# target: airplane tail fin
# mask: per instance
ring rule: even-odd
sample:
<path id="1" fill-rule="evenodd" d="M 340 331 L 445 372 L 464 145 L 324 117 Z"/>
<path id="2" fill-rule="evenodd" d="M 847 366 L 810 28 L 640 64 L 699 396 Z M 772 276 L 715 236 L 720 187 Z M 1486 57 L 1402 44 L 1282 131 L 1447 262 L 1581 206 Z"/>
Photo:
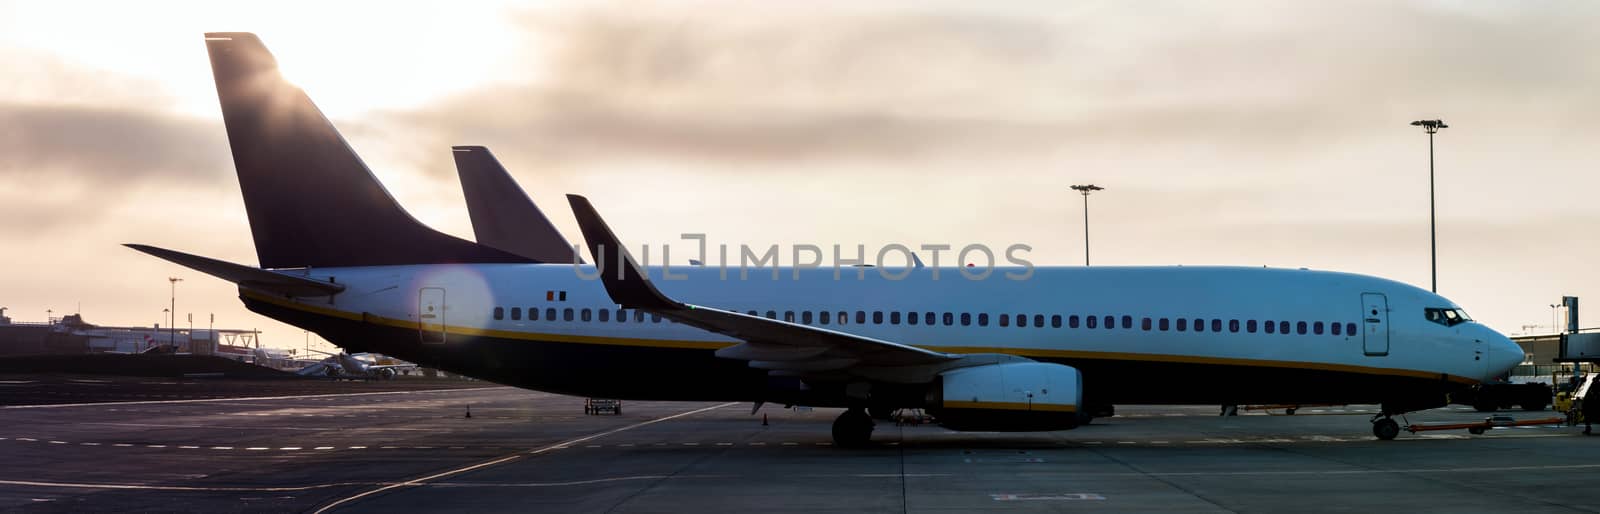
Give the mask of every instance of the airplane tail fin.
<path id="1" fill-rule="evenodd" d="M 454 146 L 453 153 L 476 239 L 479 243 L 545 263 L 565 263 L 582 262 L 575 250 L 487 148 L 480 146 Z"/>
<path id="2" fill-rule="evenodd" d="M 366 266 L 414 264 L 525 262 L 529 259 L 438 232 L 418 222 L 400 207 L 334 127 L 301 89 L 284 80 L 271 53 L 253 33 L 206 33 L 206 41 L 223 116 L 260 263 L 263 268 Z"/>

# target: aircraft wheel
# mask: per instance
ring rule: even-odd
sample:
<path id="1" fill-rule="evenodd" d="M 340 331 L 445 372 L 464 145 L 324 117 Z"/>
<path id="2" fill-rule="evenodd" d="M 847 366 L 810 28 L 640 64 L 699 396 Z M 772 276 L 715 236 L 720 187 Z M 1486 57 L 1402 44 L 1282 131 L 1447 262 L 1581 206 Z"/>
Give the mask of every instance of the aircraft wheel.
<path id="1" fill-rule="evenodd" d="M 1467 430 L 1474 435 L 1481 435 L 1486 432 L 1485 428 L 1481 427 L 1472 427 Z"/>
<path id="2" fill-rule="evenodd" d="M 832 429 L 834 444 L 843 447 L 860 447 L 868 444 L 874 427 L 872 420 L 863 409 L 848 409 L 837 418 L 833 424 Z"/>
<path id="3" fill-rule="evenodd" d="M 1390 418 L 1384 418 L 1373 422 L 1373 433 L 1379 440 L 1392 440 L 1396 438 L 1400 432 L 1400 428 L 1397 422 Z"/>
<path id="4" fill-rule="evenodd" d="M 1288 415 L 1293 415 L 1297 412 L 1297 408 L 1289 408 L 1285 410 L 1285 414 Z"/>

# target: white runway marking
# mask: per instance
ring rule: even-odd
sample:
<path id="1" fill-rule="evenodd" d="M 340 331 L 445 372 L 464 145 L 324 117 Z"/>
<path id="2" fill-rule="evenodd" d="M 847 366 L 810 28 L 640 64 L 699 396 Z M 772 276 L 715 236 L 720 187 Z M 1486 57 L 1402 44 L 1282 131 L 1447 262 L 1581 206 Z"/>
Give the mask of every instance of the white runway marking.
<path id="1" fill-rule="evenodd" d="M 119 402 L 100 402 L 30 405 L 0 406 L 0 410 L 23 409 L 44 409 L 95 406 L 105 407 L 110 406 L 165 404 L 206 403 L 222 402 L 280 400 L 295 400 L 342 397 L 357 397 L 381 395 L 418 394 L 430 393 L 479 391 L 499 389 L 509 389 L 504 387 L 485 387 L 481 388 L 449 389 L 433 389 L 429 390 L 349 393 L 260 397 L 224 398 L 216 398 L 173 400 L 162 400 Z"/>
<path id="2" fill-rule="evenodd" d="M 327 512 L 345 504 L 353 502 L 369 496 L 396 489 L 426 485 L 430 482 L 444 478 L 513 461 L 596 439 L 617 433 L 700 413 L 736 405 L 740 402 L 729 402 L 721 404 L 653 419 L 531 450 L 472 465 L 454 469 L 420 478 L 384 486 L 334 501 L 316 510 L 317 514 Z"/>

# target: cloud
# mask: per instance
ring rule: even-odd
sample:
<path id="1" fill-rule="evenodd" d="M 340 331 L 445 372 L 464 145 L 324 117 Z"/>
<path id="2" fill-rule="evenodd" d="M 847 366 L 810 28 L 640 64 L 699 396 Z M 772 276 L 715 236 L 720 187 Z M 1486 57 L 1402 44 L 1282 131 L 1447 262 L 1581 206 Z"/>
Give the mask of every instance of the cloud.
<path id="1" fill-rule="evenodd" d="M 1289 160 L 1324 151 L 1333 144 L 1391 136 L 1413 117 L 1443 114 L 1506 131 L 1519 124 L 1567 127 L 1592 134 L 1585 121 L 1600 109 L 1588 86 L 1600 77 L 1600 61 L 1589 58 L 1600 43 L 1570 10 L 1596 10 L 1593 6 L 1538 4 L 1504 12 L 1375 2 L 1310 5 L 1265 3 L 1200 8 L 1185 4 L 1119 5 L 1056 15 L 1005 9 L 916 8 L 894 13 L 837 7 L 807 11 L 718 7 L 719 17 L 703 17 L 698 9 L 599 8 L 555 14 L 540 11 L 521 18 L 531 36 L 527 61 L 542 64 L 539 81 L 488 87 L 420 112 L 393 113 L 392 121 L 425 128 L 418 144 L 483 143 L 546 162 L 659 158 L 736 164 L 865 161 L 910 165 L 952 159 L 1059 160 L 1064 153 L 1106 150 L 1243 151 Z M 429 169 L 449 170 L 442 157 L 431 157 Z"/>
<path id="2" fill-rule="evenodd" d="M 231 159 L 220 124 L 184 118 L 161 113 L 97 107 L 0 103 L 0 178 L 17 183 L 52 181 L 92 182 L 108 189 L 144 181 L 174 183 L 215 182 L 231 174 Z"/>

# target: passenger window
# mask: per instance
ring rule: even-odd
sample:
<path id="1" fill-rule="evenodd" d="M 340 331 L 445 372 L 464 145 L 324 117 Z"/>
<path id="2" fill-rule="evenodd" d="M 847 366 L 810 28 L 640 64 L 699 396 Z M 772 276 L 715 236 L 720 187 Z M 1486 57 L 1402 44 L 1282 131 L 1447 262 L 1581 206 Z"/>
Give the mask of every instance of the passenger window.
<path id="1" fill-rule="evenodd" d="M 1328 324 L 1330 325 L 1331 334 L 1336 336 L 1341 335 L 1342 329 L 1342 324 L 1338 322 Z"/>
<path id="2" fill-rule="evenodd" d="M 970 326 L 972 317 L 970 313 L 963 312 L 960 316 L 960 322 L 961 326 Z"/>
<path id="3" fill-rule="evenodd" d="M 615 318 L 618 323 L 622 323 L 626 322 L 627 318 L 627 312 L 623 309 L 618 309 Z"/>
<path id="4" fill-rule="evenodd" d="M 1290 333 L 1290 323 L 1287 321 L 1279 321 L 1278 326 L 1280 334 L 1286 335 Z"/>
<path id="5" fill-rule="evenodd" d="M 590 309 L 585 308 L 580 311 L 580 317 L 581 321 L 586 322 L 591 321 L 592 314 Z"/>
<path id="6" fill-rule="evenodd" d="M 538 308 L 534 307 L 529 307 L 527 310 L 527 319 L 530 321 L 537 321 L 539 312 Z"/>
<path id="7" fill-rule="evenodd" d="M 1324 330 L 1324 323 L 1319 321 L 1318 322 L 1314 322 L 1313 327 L 1313 334 L 1318 335 L 1323 334 Z"/>
<path id="8" fill-rule="evenodd" d="M 757 311 L 753 310 L 749 310 L 748 312 L 747 310 L 747 314 L 751 316 L 759 317 L 759 315 Z"/>
<path id="9" fill-rule="evenodd" d="M 1158 323 L 1160 331 L 1169 331 L 1169 318 L 1160 318 Z"/>
<path id="10" fill-rule="evenodd" d="M 884 320 L 883 311 L 874 311 L 872 314 L 872 324 L 883 324 Z"/>
<path id="11" fill-rule="evenodd" d="M 1265 329 L 1265 333 L 1272 334 L 1276 333 L 1276 323 L 1272 321 L 1264 321 Z"/>
<path id="12" fill-rule="evenodd" d="M 1356 335 L 1357 333 L 1356 325 L 1353 323 L 1346 323 L 1346 331 L 1348 335 Z"/>
<path id="13" fill-rule="evenodd" d="M 644 323 L 645 315 L 644 311 L 640 311 L 636 310 L 634 313 L 634 322 L 639 323 Z"/>
<path id="14" fill-rule="evenodd" d="M 766 317 L 769 319 L 775 320 L 777 319 L 777 315 L 775 311 L 769 310 L 770 311 L 766 311 Z"/>
<path id="15" fill-rule="evenodd" d="M 1051 315 L 1051 328 L 1062 328 L 1062 315 Z"/>
<path id="16" fill-rule="evenodd" d="M 1206 331 L 1205 319 L 1194 319 L 1193 330 L 1197 332 L 1202 332 Z"/>
<path id="17" fill-rule="evenodd" d="M 924 321 L 925 325 L 936 325 L 936 313 L 932 312 L 927 312 L 923 315 L 925 316 Z M 949 324 L 947 320 L 946 324 Z M 948 316 L 948 314 L 945 315 Z"/>
<path id="18" fill-rule="evenodd" d="M 553 308 L 546 308 L 545 311 L 545 319 L 551 321 L 556 321 L 557 317 L 556 314 L 556 310 Z"/>
<path id="19" fill-rule="evenodd" d="M 1302 335 L 1307 334 L 1307 323 L 1303 321 L 1296 322 L 1297 334 Z"/>
<path id="20" fill-rule="evenodd" d="M 1114 329 L 1116 320 L 1114 316 L 1104 316 L 1104 327 L 1107 329 Z"/>
<path id="21" fill-rule="evenodd" d="M 1070 315 L 1068 318 L 1068 327 L 1075 329 L 1080 327 L 1079 315 Z"/>
<path id="22" fill-rule="evenodd" d="M 1246 320 L 1246 331 L 1249 333 L 1257 333 L 1257 320 Z"/>
<path id="23" fill-rule="evenodd" d="M 855 315 L 855 319 L 857 324 L 866 324 L 866 315 L 865 311 L 856 311 Z"/>
<path id="24" fill-rule="evenodd" d="M 1147 317 L 1141 319 L 1141 329 L 1145 331 L 1150 331 L 1152 328 L 1152 319 Z"/>
<path id="25" fill-rule="evenodd" d="M 906 312 L 906 323 L 909 325 L 918 325 L 920 315 L 916 312 Z"/>
<path id="26" fill-rule="evenodd" d="M 1222 320 L 1218 319 L 1211 319 L 1211 332 L 1222 332 Z"/>
<path id="27" fill-rule="evenodd" d="M 831 320 L 831 311 L 822 311 L 818 313 L 819 317 L 819 324 L 825 325 L 829 324 Z"/>
<path id="28" fill-rule="evenodd" d="M 1184 318 L 1178 318 L 1176 321 L 1176 331 L 1186 331 L 1188 319 Z"/>
<path id="29" fill-rule="evenodd" d="M 503 307 L 495 307 L 493 311 L 493 319 L 498 320 L 503 320 L 505 312 Z"/>
<path id="30" fill-rule="evenodd" d="M 1000 314 L 998 318 L 998 323 L 1000 327 L 1009 327 L 1009 314 Z"/>
<path id="31" fill-rule="evenodd" d="M 1086 316 L 1086 328 L 1092 329 L 1097 328 L 1098 318 L 1097 316 Z"/>
<path id="32" fill-rule="evenodd" d="M 839 311 L 837 315 L 837 323 L 841 325 L 845 325 L 849 324 L 849 311 Z"/>
<path id="33" fill-rule="evenodd" d="M 794 311 L 785 311 L 783 315 L 783 321 L 793 323 L 795 320 L 795 315 Z"/>
<path id="34" fill-rule="evenodd" d="M 942 317 L 943 319 L 943 324 L 946 326 L 952 326 L 954 323 L 954 314 L 950 312 L 945 312 Z"/>
<path id="35" fill-rule="evenodd" d="M 986 313 L 979 313 L 977 318 L 978 320 L 978 326 L 983 327 L 988 326 L 989 320 L 989 315 Z"/>
<path id="36" fill-rule="evenodd" d="M 892 311 L 889 313 L 890 323 L 892 325 L 899 325 L 901 321 L 901 313 L 898 311 Z"/>
<path id="37" fill-rule="evenodd" d="M 1122 328 L 1127 329 L 1133 329 L 1133 317 L 1128 315 L 1122 315 Z"/>
<path id="38" fill-rule="evenodd" d="M 1236 319 L 1229 320 L 1229 332 L 1234 333 L 1239 332 L 1240 328 L 1240 320 Z"/>
<path id="39" fill-rule="evenodd" d="M 563 311 L 563 320 L 569 322 L 574 320 L 574 308 L 564 308 Z"/>
<path id="40" fill-rule="evenodd" d="M 610 309 L 598 309 L 597 316 L 598 314 L 598 321 L 603 322 L 609 322 Z"/>
<path id="41" fill-rule="evenodd" d="M 803 311 L 801 314 L 801 323 L 809 325 L 812 321 L 813 316 L 811 311 Z"/>

